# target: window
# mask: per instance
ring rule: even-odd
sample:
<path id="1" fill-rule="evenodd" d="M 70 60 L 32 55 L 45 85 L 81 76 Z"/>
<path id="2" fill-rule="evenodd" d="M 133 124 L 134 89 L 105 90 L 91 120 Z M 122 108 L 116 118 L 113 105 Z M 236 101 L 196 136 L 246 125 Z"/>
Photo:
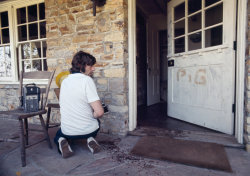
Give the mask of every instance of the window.
<path id="1" fill-rule="evenodd" d="M 2 77 L 7 78 L 12 76 L 12 71 L 11 73 L 12 67 L 11 61 L 10 42 L 10 38 L 9 31 L 10 33 L 9 24 L 8 10 L 0 13 L 0 77 Z"/>
<path id="2" fill-rule="evenodd" d="M 8 4 L 0 8 L 0 81 L 11 80 L 18 80 L 15 76 L 21 69 L 27 72 L 32 71 L 39 71 L 47 70 L 46 49 L 47 49 L 46 40 L 46 29 L 45 8 L 45 4 L 39 0 L 35 5 L 33 0 L 31 4 L 28 0 L 23 1 L 18 1 L 14 3 L 8 2 Z"/>
<path id="3" fill-rule="evenodd" d="M 223 4 L 222 0 L 186 0 L 184 2 L 175 7 L 174 6 L 173 20 L 174 38 L 173 36 L 174 49 L 174 53 L 179 53 L 191 51 L 223 44 L 222 38 L 223 34 Z"/>
<path id="4" fill-rule="evenodd" d="M 22 67 L 22 70 L 27 71 L 47 70 L 46 55 L 46 31 L 45 10 L 44 3 L 39 3 L 41 4 L 37 4 L 20 8 L 17 9 L 17 26 L 16 26 L 18 33 L 18 42 L 19 50 L 18 54 L 20 59 L 19 62 Z"/>

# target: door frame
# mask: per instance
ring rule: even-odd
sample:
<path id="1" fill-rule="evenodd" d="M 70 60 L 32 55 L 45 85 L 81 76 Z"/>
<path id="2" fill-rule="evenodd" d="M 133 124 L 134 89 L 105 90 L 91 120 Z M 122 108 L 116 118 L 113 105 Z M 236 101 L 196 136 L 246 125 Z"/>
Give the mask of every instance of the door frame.
<path id="1" fill-rule="evenodd" d="M 244 123 L 244 98 L 245 76 L 245 70 L 246 46 L 247 12 L 247 0 L 239 0 L 237 7 L 237 38 L 236 61 L 236 68 L 235 72 L 236 76 L 235 89 L 235 122 L 234 126 L 235 126 L 234 135 L 238 142 L 242 144 L 243 142 L 243 137 L 244 131 L 243 127 Z M 128 52 L 129 56 L 128 61 L 129 81 L 128 79 L 129 85 L 129 131 L 133 131 L 136 127 L 137 123 L 137 93 L 136 70 L 136 0 L 128 0 Z"/>
<path id="2" fill-rule="evenodd" d="M 128 84 L 129 90 L 128 94 L 129 98 L 129 105 L 128 103 L 129 109 L 129 131 L 133 131 L 136 128 L 137 124 L 137 80 L 136 61 L 136 0 L 128 0 L 128 56 L 128 78 L 129 76 Z"/>
<path id="3" fill-rule="evenodd" d="M 243 143 L 244 127 L 244 100 L 245 76 L 245 68 L 246 48 L 247 18 L 247 1 L 249 0 L 237 0 L 237 7 L 238 5 L 237 12 L 237 39 L 236 60 L 236 71 L 235 69 L 236 74 L 235 99 L 235 136 L 238 142 L 242 144 Z"/>

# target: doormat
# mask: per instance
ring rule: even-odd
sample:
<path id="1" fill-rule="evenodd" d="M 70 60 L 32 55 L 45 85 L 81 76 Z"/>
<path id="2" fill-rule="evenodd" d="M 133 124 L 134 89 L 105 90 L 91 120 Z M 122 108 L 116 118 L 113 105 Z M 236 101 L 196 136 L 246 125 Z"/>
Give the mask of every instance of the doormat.
<path id="1" fill-rule="evenodd" d="M 174 139 L 166 137 L 145 136 L 140 139 L 131 151 L 131 154 L 148 158 L 163 160 L 195 166 L 211 169 L 227 171 L 228 172 L 233 172 L 230 165 L 225 151 L 223 146 L 218 144 L 196 141 L 190 141 L 186 140 Z"/>

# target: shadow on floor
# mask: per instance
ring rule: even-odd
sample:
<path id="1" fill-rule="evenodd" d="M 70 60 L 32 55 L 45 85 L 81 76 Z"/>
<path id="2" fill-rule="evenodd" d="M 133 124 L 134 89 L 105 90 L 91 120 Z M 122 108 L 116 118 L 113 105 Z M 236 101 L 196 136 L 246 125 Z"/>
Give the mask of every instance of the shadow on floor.
<path id="1" fill-rule="evenodd" d="M 162 102 L 149 106 L 139 106 L 137 110 L 138 123 L 138 127 L 155 127 L 162 128 L 170 130 L 178 130 L 195 131 L 210 132 L 214 132 L 221 133 L 216 131 L 208 129 L 209 128 L 202 127 L 186 122 L 167 116 L 167 104 L 166 102 Z"/>
<path id="2" fill-rule="evenodd" d="M 160 136 L 166 136 L 171 137 L 177 139 L 194 140 L 195 141 L 210 142 L 224 145 L 225 147 L 229 147 L 244 148 L 244 145 L 238 143 L 235 137 L 232 135 L 225 134 L 220 132 L 203 127 L 199 126 L 186 122 L 167 116 L 167 103 L 162 102 L 151 106 L 142 106 L 138 107 L 137 121 L 138 123 L 136 130 L 129 133 L 130 135 L 141 136 L 149 135 Z"/>

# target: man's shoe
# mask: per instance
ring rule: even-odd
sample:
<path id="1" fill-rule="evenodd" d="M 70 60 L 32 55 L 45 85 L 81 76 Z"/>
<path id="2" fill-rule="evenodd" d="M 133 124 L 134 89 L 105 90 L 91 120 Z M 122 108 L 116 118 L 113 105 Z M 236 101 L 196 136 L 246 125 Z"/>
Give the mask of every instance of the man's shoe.
<path id="1" fill-rule="evenodd" d="M 88 147 L 93 154 L 100 152 L 102 150 L 101 147 L 93 137 L 91 137 L 87 139 L 87 143 Z"/>
<path id="2" fill-rule="evenodd" d="M 73 155 L 73 152 L 69 144 L 68 143 L 68 142 L 65 138 L 61 137 L 60 137 L 58 141 L 59 145 L 59 150 L 61 153 L 63 158 L 67 158 Z"/>

